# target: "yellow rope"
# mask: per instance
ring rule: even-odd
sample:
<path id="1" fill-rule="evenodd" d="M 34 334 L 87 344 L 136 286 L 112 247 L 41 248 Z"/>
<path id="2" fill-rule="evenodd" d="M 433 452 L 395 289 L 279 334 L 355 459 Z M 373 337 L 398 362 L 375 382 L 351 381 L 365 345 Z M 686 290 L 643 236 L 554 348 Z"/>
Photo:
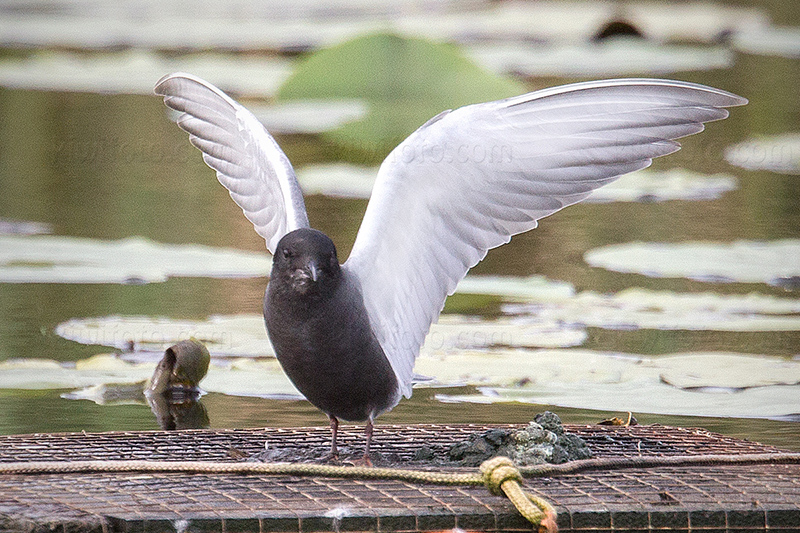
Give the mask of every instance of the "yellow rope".
<path id="1" fill-rule="evenodd" d="M 503 456 L 499 456 L 483 462 L 480 466 L 480 470 L 483 475 L 484 483 L 492 494 L 498 495 L 505 494 L 521 514 L 534 525 L 538 526 L 540 532 L 557 532 L 556 512 L 552 505 L 544 499 L 525 492 L 521 485 L 523 478 L 520 472 L 509 458 Z"/>
<path id="2" fill-rule="evenodd" d="M 712 455 L 649 457 L 602 458 L 575 461 L 557 465 L 545 464 L 517 469 L 511 460 L 505 457 L 496 457 L 486 461 L 480 467 L 480 473 L 457 473 L 369 467 L 286 463 L 279 463 L 127 460 L 115 461 L 44 461 L 0 463 L 0 474 L 84 473 L 91 472 L 174 472 L 318 476 L 365 479 L 387 479 L 445 485 L 485 485 L 493 495 L 505 494 L 523 516 L 538 528 L 540 533 L 557 533 L 556 511 L 546 500 L 524 491 L 521 485 L 524 476 L 538 477 L 571 474 L 588 470 L 674 466 L 726 464 L 800 464 L 800 453 L 777 452 L 734 456 Z"/>
<path id="3" fill-rule="evenodd" d="M 527 493 L 521 487 L 522 475 L 509 458 L 497 457 L 484 462 L 480 468 L 480 473 L 457 473 L 369 467 L 284 463 L 238 463 L 195 461 L 159 461 L 137 460 L 105 461 L 66 461 L 52 462 L 44 461 L 0 463 L 0 474 L 80 473 L 97 472 L 175 472 L 317 476 L 368 479 L 387 479 L 445 485 L 484 485 L 495 495 L 505 494 L 525 518 L 538 527 L 540 532 L 557 533 L 556 512 L 552 506 L 543 499 Z"/>

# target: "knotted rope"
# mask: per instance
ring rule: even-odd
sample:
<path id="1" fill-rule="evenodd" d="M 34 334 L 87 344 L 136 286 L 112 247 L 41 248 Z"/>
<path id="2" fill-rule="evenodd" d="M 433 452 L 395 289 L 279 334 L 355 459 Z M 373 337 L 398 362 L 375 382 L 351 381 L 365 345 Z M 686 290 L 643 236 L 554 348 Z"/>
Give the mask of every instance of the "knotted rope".
<path id="1" fill-rule="evenodd" d="M 486 486 L 492 494 L 499 495 L 505 494 L 525 518 L 538 527 L 540 532 L 557 533 L 556 512 L 550 504 L 541 498 L 525 492 L 521 487 L 522 475 L 509 458 L 497 457 L 484 462 L 480 468 L 480 473 L 457 473 L 369 467 L 286 463 L 238 463 L 195 461 L 160 461 L 138 460 L 102 461 L 57 461 L 12 462 L 0 464 L 0 474 L 84 473 L 101 472 L 131 472 L 256 474 L 310 476 L 368 479 L 390 479 L 430 484 Z"/>
<path id="2" fill-rule="evenodd" d="M 444 485 L 485 485 L 493 495 L 505 494 L 525 518 L 539 528 L 540 533 L 557 533 L 556 511 L 546 500 L 524 491 L 521 485 L 524 475 L 530 477 L 550 477 L 592 470 L 609 470 L 625 468 L 644 468 L 669 466 L 767 464 L 800 464 L 800 453 L 780 453 L 733 455 L 693 455 L 658 457 L 602 458 L 575 461 L 556 465 L 548 464 L 525 467 L 520 470 L 507 457 L 495 457 L 484 462 L 477 473 L 465 473 L 422 471 L 391 468 L 285 463 L 127 460 L 113 461 L 41 461 L 0 463 L 0 474 L 90 473 L 95 472 L 133 472 L 254 474 L 312 476 L 368 479 L 386 479 Z"/>
<path id="3" fill-rule="evenodd" d="M 526 492 L 522 488 L 523 476 L 510 459 L 501 455 L 483 462 L 480 467 L 484 483 L 491 493 L 495 495 L 505 494 L 521 514 L 534 525 L 538 526 L 540 532 L 557 532 L 558 528 L 556 523 L 557 513 L 550 503 L 544 499 Z"/>

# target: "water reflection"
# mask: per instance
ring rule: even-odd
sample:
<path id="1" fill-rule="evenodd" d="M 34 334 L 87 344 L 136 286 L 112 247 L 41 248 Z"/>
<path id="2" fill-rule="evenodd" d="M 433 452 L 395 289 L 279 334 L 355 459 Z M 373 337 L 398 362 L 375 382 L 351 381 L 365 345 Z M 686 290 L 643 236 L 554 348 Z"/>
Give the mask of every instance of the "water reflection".
<path id="1" fill-rule="evenodd" d="M 201 392 L 198 387 L 200 382 L 206 375 L 210 361 L 210 354 L 203 344 L 192 339 L 182 341 L 166 349 L 163 357 L 157 366 L 149 385 L 144 391 L 144 395 L 161 428 L 165 430 L 206 428 L 211 424 L 206 410 L 200 400 Z"/>
<path id="2" fill-rule="evenodd" d="M 210 427 L 210 420 L 206 408 L 200 400 L 201 392 L 196 390 L 187 390 L 180 388 L 172 388 L 160 393 L 145 390 L 145 397 L 147 401 L 162 430 L 200 429 Z"/>

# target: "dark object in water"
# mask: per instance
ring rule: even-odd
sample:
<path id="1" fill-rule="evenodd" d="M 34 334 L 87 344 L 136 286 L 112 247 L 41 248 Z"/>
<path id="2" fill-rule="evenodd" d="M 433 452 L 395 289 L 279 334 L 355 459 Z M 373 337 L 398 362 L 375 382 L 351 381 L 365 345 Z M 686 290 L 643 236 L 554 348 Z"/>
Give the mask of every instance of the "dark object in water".
<path id="1" fill-rule="evenodd" d="M 613 426 L 622 426 L 626 427 L 631 426 L 638 425 L 638 420 L 633 416 L 631 412 L 627 412 L 627 419 L 624 419 L 617 417 L 608 418 L 598 422 L 598 425 Z"/>
<path id="2" fill-rule="evenodd" d="M 207 373 L 210 361 L 210 354 L 203 344 L 194 340 L 184 340 L 168 348 L 158 364 L 149 385 L 143 393 L 161 428 L 166 430 L 207 428 L 210 424 L 206 409 L 199 400 L 201 393 L 198 386 Z"/>
<path id="3" fill-rule="evenodd" d="M 620 37 L 644 39 L 645 37 L 644 33 L 631 23 L 621 19 L 619 19 L 610 21 L 594 34 L 590 41 L 595 42 L 601 42 L 613 38 Z"/>
<path id="4" fill-rule="evenodd" d="M 201 380 L 206 376 L 210 361 L 210 355 L 206 347 L 201 343 L 194 340 L 184 340 L 168 348 L 157 366 L 147 390 L 153 393 L 163 393 L 172 388 L 197 389 Z"/>

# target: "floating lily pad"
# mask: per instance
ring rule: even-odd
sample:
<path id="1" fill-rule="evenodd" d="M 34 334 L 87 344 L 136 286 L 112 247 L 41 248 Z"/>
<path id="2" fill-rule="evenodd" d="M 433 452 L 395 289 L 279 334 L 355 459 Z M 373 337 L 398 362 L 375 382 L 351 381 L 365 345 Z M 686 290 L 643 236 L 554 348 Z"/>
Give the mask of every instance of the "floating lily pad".
<path id="1" fill-rule="evenodd" d="M 95 318 L 73 319 L 57 325 L 55 332 L 62 337 L 84 344 L 109 346 L 120 348 L 128 348 L 132 342 L 136 350 L 160 353 L 170 346 L 184 339 L 193 338 L 205 345 L 213 356 L 222 357 L 274 357 L 274 353 L 267 337 L 263 319 L 260 315 L 252 314 L 225 316 L 212 316 L 205 320 L 179 320 L 166 318 L 137 316 L 112 316 Z"/>
<path id="2" fill-rule="evenodd" d="M 100 405 L 128 405 L 145 404 L 146 402 L 144 391 L 148 383 L 145 379 L 141 381 L 127 383 L 103 383 L 64 393 L 60 395 L 63 399 L 78 400 L 88 400 Z"/>
<path id="3" fill-rule="evenodd" d="M 638 288 L 629 288 L 614 294 L 601 294 L 591 291 L 584 291 L 571 298 L 560 301 L 505 304 L 502 308 L 504 312 L 515 315 L 524 314 L 532 315 L 545 322 L 559 322 L 566 325 L 592 327 L 616 330 L 636 330 L 643 329 L 709 331 L 800 331 L 800 300 L 758 294 L 738 295 L 723 295 L 715 293 L 679 293 L 668 291 L 656 291 Z"/>
<path id="4" fill-rule="evenodd" d="M 800 362 L 774 358 L 748 356 L 739 354 L 714 354 L 712 359 L 706 354 L 687 354 L 679 356 L 660 358 L 654 361 L 660 371 L 660 379 L 670 385 L 683 389 L 708 389 L 736 391 L 741 389 L 779 385 L 800 385 Z"/>
<path id="5" fill-rule="evenodd" d="M 800 300 L 755 294 L 745 295 L 722 295 L 715 293 L 681 293 L 630 288 L 615 294 L 599 294 L 590 290 L 577 294 L 569 283 L 548 281 L 544 278 L 513 278 L 477 276 L 464 278 L 458 288 L 460 292 L 497 295 L 523 303 L 503 304 L 503 311 L 518 318 L 490 320 L 444 314 L 433 326 L 426 345 L 426 351 L 489 347 L 496 345 L 552 347 L 580 345 L 586 337 L 585 327 L 631 330 L 644 329 L 726 331 L 800 331 Z M 213 355 L 219 357 L 273 357 L 274 353 L 267 338 L 261 316 L 253 315 L 213 316 L 204 321 L 176 320 L 166 318 L 113 316 L 96 318 L 73 319 L 56 326 L 56 333 L 65 338 L 85 344 L 128 348 L 132 342 L 136 349 L 157 355 L 174 343 L 185 338 L 194 338 L 204 343 Z"/>
<path id="6" fill-rule="evenodd" d="M 736 178 L 730 175 L 718 174 L 709 176 L 682 169 L 673 169 L 665 171 L 656 171 L 645 169 L 622 176 L 617 180 L 605 186 L 595 190 L 585 201 L 598 203 L 617 202 L 657 202 L 671 200 L 711 200 L 720 198 L 723 194 L 737 188 Z"/>
<path id="7" fill-rule="evenodd" d="M 154 81 L 169 72 L 180 71 L 191 72 L 234 94 L 262 97 L 273 96 L 282 82 L 288 77 L 291 71 L 291 61 L 286 59 L 242 56 L 224 56 L 216 54 L 203 54 L 167 57 L 143 50 L 133 50 L 124 52 L 85 55 L 65 52 L 39 52 L 24 58 L 7 58 L 0 61 L 0 86 L 24 89 L 135 94 L 152 95 Z"/>
<path id="8" fill-rule="evenodd" d="M 271 260 L 268 254 L 196 245 L 173 245 L 157 243 L 143 238 L 131 238 L 115 241 L 106 241 L 64 236 L 34 236 L 0 235 L 0 282 L 11 283 L 139 283 L 162 282 L 171 277 L 261 277 L 270 272 Z"/>
<path id="9" fill-rule="evenodd" d="M 766 27 L 749 31 L 745 31 L 733 34 L 732 42 L 735 48 L 743 52 L 753 54 L 777 56 L 791 58 L 800 58 L 800 28 L 788 27 Z"/>
<path id="10" fill-rule="evenodd" d="M 230 316 L 213 316 L 204 321 L 178 320 L 137 316 L 115 316 L 69 320 L 58 325 L 55 331 L 61 337 L 84 344 L 128 348 L 132 343 L 136 350 L 157 354 L 183 339 L 193 338 L 205 344 L 211 354 L 217 357 L 248 357 L 253 358 L 274 357 L 274 352 L 266 334 L 263 318 L 255 313 Z M 426 342 L 425 351 L 471 348 L 485 348 L 498 345 L 528 347 L 561 347 L 581 345 L 587 334 L 582 329 L 539 320 L 502 318 L 490 321 L 455 315 L 443 315 L 439 324 L 434 324 Z"/>
<path id="11" fill-rule="evenodd" d="M 333 130 L 347 123 L 364 118 L 368 112 L 368 103 L 358 99 L 347 100 L 307 100 L 293 101 L 266 106 L 247 106 L 272 134 L 314 134 Z"/>
<path id="12" fill-rule="evenodd" d="M 616 76 L 644 74 L 652 75 L 677 72 L 731 68 L 735 59 L 733 53 L 725 47 L 707 47 L 684 45 L 672 45 L 632 38 L 615 38 L 601 43 L 586 43 L 546 44 L 522 46 L 517 43 L 499 43 L 474 45 L 468 48 L 469 55 L 484 67 L 499 74 L 515 73 L 530 77 L 555 76 L 575 77 L 582 76 Z"/>
<path id="13" fill-rule="evenodd" d="M 64 338 L 85 344 L 109 346 L 124 349 L 133 343 L 137 350 L 159 354 L 174 343 L 187 338 L 194 338 L 206 345 L 212 355 L 224 357 L 273 357 L 274 353 L 266 335 L 262 316 L 253 314 L 228 316 L 212 316 L 205 320 L 177 320 L 166 318 L 134 316 L 114 316 L 94 318 L 74 318 L 56 326 L 56 333 Z M 522 278 L 490 276 L 468 276 L 460 282 L 457 291 L 462 293 L 495 295 L 513 299 L 535 299 L 539 301 L 561 300 L 574 295 L 574 288 L 568 283 L 549 280 L 541 276 Z M 541 341 L 529 340 L 522 344 L 522 335 L 516 336 L 520 346 L 573 346 L 583 342 L 586 333 L 545 321 L 517 320 L 515 324 L 508 323 L 505 327 L 530 332 L 530 338 L 541 335 Z M 437 325 L 433 325 L 432 334 L 438 335 L 440 347 L 454 346 L 453 335 L 468 336 L 475 331 L 475 320 L 468 317 L 450 317 L 443 315 L 440 320 L 447 332 L 437 330 Z M 487 346 L 486 341 L 478 339 L 478 346 Z"/>
<path id="14" fill-rule="evenodd" d="M 311 195 L 316 194 L 335 197 L 369 199 L 377 176 L 378 168 L 359 166 L 343 163 L 331 163 L 329 164 L 310 165 L 303 167 L 297 171 L 297 177 L 305 195 Z"/>
<path id="15" fill-rule="evenodd" d="M 222 368 L 215 366 L 211 369 L 201 385 L 202 389 L 208 392 L 216 392 L 239 396 L 250 396 L 283 399 L 299 399 L 303 397 L 288 379 L 276 359 L 262 359 L 258 360 L 244 359 L 235 359 Z"/>
<path id="16" fill-rule="evenodd" d="M 87 399 L 100 403 L 127 403 L 144 403 L 144 398 L 141 394 L 156 367 L 155 363 L 135 363 L 127 362 L 112 354 L 102 354 L 77 362 L 75 366 L 69 366 L 52 360 L 40 359 L 9 360 L 0 362 L 0 389 L 27 389 L 31 390 L 80 388 L 64 396 L 70 399 Z M 223 364 L 216 363 L 211 366 L 208 374 L 201 384 L 203 391 L 239 396 L 251 396 L 281 398 L 300 398 L 301 396 L 285 375 L 276 359 L 267 359 L 259 361 L 234 359 Z"/>
<path id="17" fill-rule="evenodd" d="M 0 235 L 28 235 L 47 234 L 52 231 L 52 227 L 48 224 L 38 222 L 22 221 L 0 218 Z"/>
<path id="18" fill-rule="evenodd" d="M 727 148 L 724 153 L 725 159 L 731 164 L 749 170 L 767 170 L 773 172 L 785 174 L 800 174 L 800 133 L 789 133 L 780 135 L 759 137 L 745 141 Z"/>
<path id="19" fill-rule="evenodd" d="M 13 359 L 0 362 L 0 389 L 25 389 L 32 390 L 78 388 L 89 387 L 106 383 L 132 384 L 145 381 L 151 376 L 155 368 L 155 364 L 135 365 L 121 361 L 112 355 L 97 356 L 81 361 L 81 365 L 69 366 L 52 360 L 42 359 Z"/>
<path id="20" fill-rule="evenodd" d="M 717 282 L 774 283 L 779 280 L 800 276 L 800 239 L 785 239 L 772 241 L 738 241 L 731 244 L 695 242 L 669 244 L 635 242 L 601 247 L 586 252 L 583 257 L 589 265 L 626 273 L 636 273 L 652 277 L 683 277 L 698 281 Z"/>
<path id="21" fill-rule="evenodd" d="M 508 299 L 529 299 L 540 301 L 560 300 L 572 297 L 576 293 L 571 283 L 561 281 L 551 280 L 543 276 L 516 277 L 512 276 L 486 276 L 467 276 L 459 282 L 456 292 L 470 294 L 478 294 L 498 296 Z"/>
<path id="22" fill-rule="evenodd" d="M 381 13 L 370 6 L 353 6 L 348 2 L 339 7 L 332 5 L 320 10 L 304 2 L 297 11 L 287 2 L 241 3 L 237 6 L 228 3 L 194 2 L 189 10 L 181 2 L 160 2 L 153 0 L 140 3 L 132 10 L 123 5 L 104 4 L 100 9 L 96 4 L 70 2 L 49 4 L 51 8 L 44 10 L 35 8 L 6 10 L 3 14 L 4 23 L 0 28 L 0 44 L 13 47 L 103 50 L 120 46 L 178 52 L 216 50 L 229 51 L 248 50 L 261 51 L 268 50 L 287 51 L 304 50 L 340 41 L 368 31 L 374 31 L 381 25 L 379 20 L 364 17 Z M 396 10 L 398 5 L 393 1 L 391 9 Z"/>
<path id="23" fill-rule="evenodd" d="M 500 350 L 489 353 L 460 353 L 433 358 L 420 358 L 417 367 L 418 371 L 435 377 L 437 384 L 467 384 L 480 386 L 481 394 L 436 396 L 443 401 L 462 401 L 484 403 L 516 401 L 586 409 L 695 416 L 777 417 L 800 413 L 797 399 L 800 389 L 800 362 L 752 355 L 707 353 L 680 354 L 658 357 L 611 354 L 582 350 L 541 350 L 533 352 Z M 682 384 L 690 384 L 688 390 L 667 383 L 664 376 L 671 376 Z M 739 370 L 727 375 L 733 360 Z"/>
<path id="24" fill-rule="evenodd" d="M 718 199 L 725 193 L 737 189 L 736 177 L 725 174 L 705 175 L 682 169 L 673 169 L 665 171 L 656 171 L 645 169 L 625 175 L 608 185 L 594 191 L 585 201 L 598 203 L 617 202 L 655 202 L 671 200 L 707 200 Z M 309 165 L 298 170 L 298 178 L 305 193 L 339 197 L 369 199 L 378 171 L 378 167 L 366 167 L 343 163 L 331 163 L 329 164 Z"/>
<path id="25" fill-rule="evenodd" d="M 639 29 L 643 35 L 656 42 L 674 41 L 715 42 L 723 35 L 768 26 L 769 16 L 760 9 L 726 6 L 715 3 L 693 2 L 665 2 L 627 3 L 621 6 L 613 2 L 578 1 L 512 2 L 490 3 L 488 9 L 472 11 L 461 10 L 436 16 L 426 15 L 404 17 L 397 25 L 410 33 L 468 43 L 487 41 L 512 41 L 524 46 L 543 41 L 556 42 L 587 42 L 610 22 L 622 20 Z"/>
<path id="26" fill-rule="evenodd" d="M 703 2 L 649 2 L 644 4 L 584 1 L 506 2 L 437 0 L 430 2 L 411 0 L 387 0 L 364 2 L 282 2 L 274 1 L 225 3 L 197 0 L 187 9 L 185 3 L 142 0 L 132 10 L 128 4 L 58 1 L 49 1 L 45 10 L 35 3 L 12 3 L 1 12 L 5 23 L 0 26 L 0 44 L 15 47 L 49 47 L 72 49 L 105 49 L 122 46 L 176 51 L 197 50 L 305 50 L 327 45 L 388 27 L 411 35 L 462 42 L 481 40 L 518 40 L 523 43 L 538 40 L 587 40 L 609 21 L 623 17 L 656 41 L 681 40 L 711 42 L 724 35 L 768 25 L 768 15 L 757 9 Z"/>
<path id="27" fill-rule="evenodd" d="M 695 353 L 653 357 L 595 352 L 586 350 L 519 350 L 501 349 L 476 352 L 467 350 L 420 357 L 416 371 L 434 377 L 429 386 L 479 385 L 482 395 L 439 396 L 442 401 L 469 401 L 485 403 L 501 401 L 521 401 L 590 409 L 645 412 L 676 415 L 777 417 L 797 413 L 797 395 L 800 390 L 800 362 L 746 354 Z M 128 363 L 112 355 L 99 355 L 79 362 L 73 367 L 50 360 L 33 359 L 0 361 L 0 389 L 50 389 L 83 388 L 65 396 L 74 399 L 89 399 L 99 403 L 138 402 L 138 393 L 154 370 L 155 363 Z M 201 387 L 206 391 L 231 395 L 294 399 L 301 397 L 285 376 L 276 360 L 236 359 L 224 364 L 214 363 Z"/>
<path id="28" fill-rule="evenodd" d="M 438 323 L 433 324 L 427 337 L 421 353 L 432 353 L 455 350 L 489 348 L 498 346 L 521 347 L 568 347 L 582 345 L 588 335 L 581 327 L 567 327 L 556 322 L 529 321 L 517 319 L 503 318 L 492 320 L 456 315 L 442 315 Z"/>
<path id="29" fill-rule="evenodd" d="M 342 148 L 349 154 L 378 161 L 412 132 L 433 116 L 444 110 L 478 102 L 493 100 L 526 92 L 524 86 L 514 81 L 496 76 L 480 68 L 451 45 L 386 33 L 379 33 L 356 38 L 333 47 L 315 52 L 299 62 L 293 74 L 281 87 L 277 98 L 282 102 L 301 99 L 359 99 L 367 102 L 370 111 L 362 120 L 350 122 L 323 135 Z"/>

